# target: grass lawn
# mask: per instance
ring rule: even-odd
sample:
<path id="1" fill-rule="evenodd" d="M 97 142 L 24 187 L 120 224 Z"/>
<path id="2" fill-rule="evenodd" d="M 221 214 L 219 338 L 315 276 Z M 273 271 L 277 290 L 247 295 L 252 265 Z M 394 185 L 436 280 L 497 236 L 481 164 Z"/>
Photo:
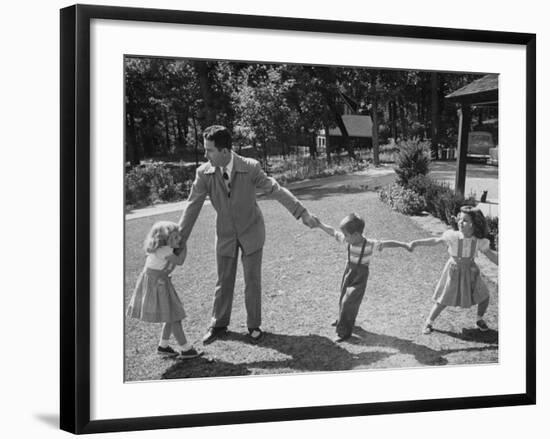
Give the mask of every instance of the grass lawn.
<path id="1" fill-rule="evenodd" d="M 239 264 L 230 330 L 225 338 L 203 347 L 200 340 L 209 323 L 216 276 L 214 237 L 215 212 L 209 204 L 204 206 L 188 242 L 188 256 L 184 265 L 173 272 L 172 279 L 188 313 L 183 325 L 189 339 L 206 352 L 204 357 L 191 360 L 162 359 L 155 353 L 162 324 L 152 324 L 133 319 L 125 320 L 125 379 L 130 381 L 175 378 L 291 373 L 307 373 L 327 371 L 494 363 L 498 361 L 498 293 L 496 284 L 488 282 L 492 300 L 486 318 L 491 330 L 483 334 L 473 329 L 475 309 L 447 308 L 436 322 L 436 333 L 421 335 L 421 327 L 432 305 L 431 295 L 447 258 L 444 246 L 432 248 L 420 247 L 413 254 L 400 249 L 389 249 L 375 255 L 372 261 L 367 291 L 357 319 L 353 338 L 348 343 L 333 343 L 334 329 L 331 325 L 337 315 L 340 282 L 346 259 L 346 249 L 320 230 L 310 230 L 297 221 L 278 203 L 263 197 L 259 202 L 265 217 L 267 236 L 263 259 L 262 328 L 267 334 L 259 345 L 250 344 L 246 337 L 246 322 L 241 264 Z M 390 209 L 378 200 L 376 193 L 333 189 L 329 191 L 303 190 L 295 193 L 313 213 L 335 227 L 348 212 L 357 211 L 366 221 L 366 235 L 376 239 L 410 240 L 429 236 L 413 220 Z M 141 244 L 152 223 L 161 219 L 178 221 L 180 212 L 126 221 L 125 305 L 129 301 L 137 277 L 143 266 L 144 258 Z"/>

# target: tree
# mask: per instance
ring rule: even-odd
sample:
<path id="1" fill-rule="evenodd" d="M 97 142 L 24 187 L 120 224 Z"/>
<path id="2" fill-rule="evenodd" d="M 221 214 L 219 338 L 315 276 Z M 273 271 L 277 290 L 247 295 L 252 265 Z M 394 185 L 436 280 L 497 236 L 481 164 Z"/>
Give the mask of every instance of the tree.
<path id="1" fill-rule="evenodd" d="M 284 72 L 285 66 L 253 65 L 240 72 L 239 86 L 235 91 L 232 99 L 236 110 L 236 124 L 241 134 L 255 144 L 262 153 L 264 164 L 266 164 L 271 144 L 282 145 L 283 151 L 287 146 L 289 134 L 293 132 L 296 126 L 297 116 L 287 101 L 287 94 L 294 84 L 294 79 L 285 77 Z"/>

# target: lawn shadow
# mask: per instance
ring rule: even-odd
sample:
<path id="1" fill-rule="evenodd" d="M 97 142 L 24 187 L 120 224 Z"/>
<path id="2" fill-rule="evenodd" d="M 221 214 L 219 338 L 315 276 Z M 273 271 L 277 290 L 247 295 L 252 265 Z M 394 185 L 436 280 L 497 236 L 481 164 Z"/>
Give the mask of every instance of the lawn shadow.
<path id="1" fill-rule="evenodd" d="M 398 337 L 372 333 L 358 326 L 354 326 L 354 332 L 360 339 L 351 338 L 349 342 L 372 346 L 381 346 L 388 347 L 399 350 L 401 353 L 411 355 L 421 364 L 431 366 L 439 366 L 448 364 L 448 360 L 443 356 L 457 352 L 478 352 L 492 350 L 497 350 L 498 346 L 491 345 L 487 346 L 466 348 L 446 349 L 435 350 L 427 346 L 416 343 L 410 340 L 402 339 Z M 454 334 L 455 338 L 460 338 L 458 334 Z"/>
<path id="2" fill-rule="evenodd" d="M 244 376 L 252 374 L 245 364 L 235 364 L 217 360 L 206 356 L 202 356 L 197 358 L 184 360 L 178 360 L 173 364 L 161 375 L 161 379 L 201 378 L 208 377 L 231 376 Z"/>
<path id="3" fill-rule="evenodd" d="M 231 341 L 258 347 L 250 361 L 235 363 L 219 360 L 207 356 L 188 360 L 176 360 L 162 375 L 162 379 L 195 378 L 233 376 L 245 376 L 258 373 L 258 369 L 264 369 L 259 373 L 327 372 L 349 370 L 367 367 L 394 355 L 388 348 L 399 351 L 399 353 L 413 356 L 418 363 L 429 366 L 440 366 L 448 364 L 446 355 L 457 352 L 479 352 L 498 349 L 498 331 L 488 331 L 484 333 L 477 331 L 469 332 L 465 330 L 460 334 L 443 331 L 439 332 L 464 341 L 486 342 L 487 346 L 450 349 L 433 349 L 427 346 L 394 336 L 372 333 L 356 325 L 353 336 L 344 344 L 337 344 L 329 338 L 315 334 L 303 335 L 289 335 L 265 332 L 263 339 L 258 343 L 253 342 L 245 333 L 229 331 L 215 343 Z M 369 346 L 370 352 L 352 353 L 346 349 L 346 344 Z M 282 354 L 285 358 L 273 358 L 273 354 L 268 351 L 273 350 Z"/>
<path id="4" fill-rule="evenodd" d="M 248 363 L 249 367 L 262 368 L 290 369 L 301 371 L 333 371 L 350 370 L 360 365 L 365 366 L 375 363 L 391 355 L 389 352 L 378 351 L 356 354 L 351 353 L 329 338 L 313 334 L 303 336 L 268 333 L 260 344 L 261 346 L 275 350 L 289 357 L 283 360 L 265 360 Z"/>
<path id="5" fill-rule="evenodd" d="M 490 329 L 484 332 L 477 329 L 467 328 L 463 328 L 461 333 L 459 333 L 437 329 L 434 328 L 434 332 L 440 333 L 462 341 L 469 341 L 488 344 L 494 344 L 498 345 L 499 337 L 499 332 L 495 330 Z"/>
<path id="6" fill-rule="evenodd" d="M 169 367 L 162 375 L 162 379 L 234 376 L 244 376 L 256 373 L 252 369 L 268 369 L 267 373 L 312 372 L 351 370 L 358 366 L 368 366 L 393 354 L 385 352 L 371 352 L 356 354 L 351 353 L 327 337 L 312 334 L 305 336 L 265 333 L 263 340 L 258 343 L 252 342 L 246 334 L 229 331 L 216 342 L 222 344 L 224 340 L 240 342 L 266 349 L 266 360 L 260 359 L 239 363 L 232 363 L 218 360 L 214 358 L 202 357 L 190 360 L 180 360 Z M 272 349 L 282 354 L 287 358 L 271 360 L 272 354 L 267 349 Z M 261 358 L 262 354 L 259 350 L 257 355 Z"/>

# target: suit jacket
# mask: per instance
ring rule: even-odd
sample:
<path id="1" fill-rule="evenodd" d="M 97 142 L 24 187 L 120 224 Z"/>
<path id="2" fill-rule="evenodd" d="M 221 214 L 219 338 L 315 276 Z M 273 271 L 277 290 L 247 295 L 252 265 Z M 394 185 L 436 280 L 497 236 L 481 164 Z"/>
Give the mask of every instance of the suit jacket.
<path id="1" fill-rule="evenodd" d="M 197 170 L 188 200 L 188 204 L 184 211 L 179 223 L 182 233 L 182 238 L 185 242 L 189 236 L 206 198 L 208 195 L 217 214 L 216 223 L 216 252 L 222 256 L 234 256 L 238 241 L 246 255 L 254 253 L 263 247 L 265 240 L 265 226 L 263 216 L 257 203 L 256 196 L 257 190 L 270 194 L 280 203 L 297 219 L 301 216 L 305 209 L 301 202 L 286 189 L 280 186 L 275 179 L 267 176 L 262 169 L 258 161 L 233 154 L 233 170 L 230 178 L 231 186 L 230 198 L 219 168 L 214 167 L 208 162 L 201 165 Z"/>

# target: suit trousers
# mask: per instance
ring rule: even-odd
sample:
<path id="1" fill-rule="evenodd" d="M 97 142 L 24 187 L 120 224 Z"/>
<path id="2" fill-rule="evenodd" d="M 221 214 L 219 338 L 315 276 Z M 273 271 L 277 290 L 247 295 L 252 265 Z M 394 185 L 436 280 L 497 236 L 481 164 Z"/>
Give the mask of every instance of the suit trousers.
<path id="1" fill-rule="evenodd" d="M 233 257 L 223 256 L 217 254 L 217 263 L 218 279 L 216 285 L 212 314 L 211 327 L 224 327 L 229 326 L 231 315 L 237 267 L 238 255 L 240 246 L 237 246 L 235 253 Z M 247 316 L 247 328 L 258 328 L 261 324 L 261 271 L 263 248 L 249 255 L 245 255 L 241 249 L 241 258 L 245 288 L 245 304 Z"/>

